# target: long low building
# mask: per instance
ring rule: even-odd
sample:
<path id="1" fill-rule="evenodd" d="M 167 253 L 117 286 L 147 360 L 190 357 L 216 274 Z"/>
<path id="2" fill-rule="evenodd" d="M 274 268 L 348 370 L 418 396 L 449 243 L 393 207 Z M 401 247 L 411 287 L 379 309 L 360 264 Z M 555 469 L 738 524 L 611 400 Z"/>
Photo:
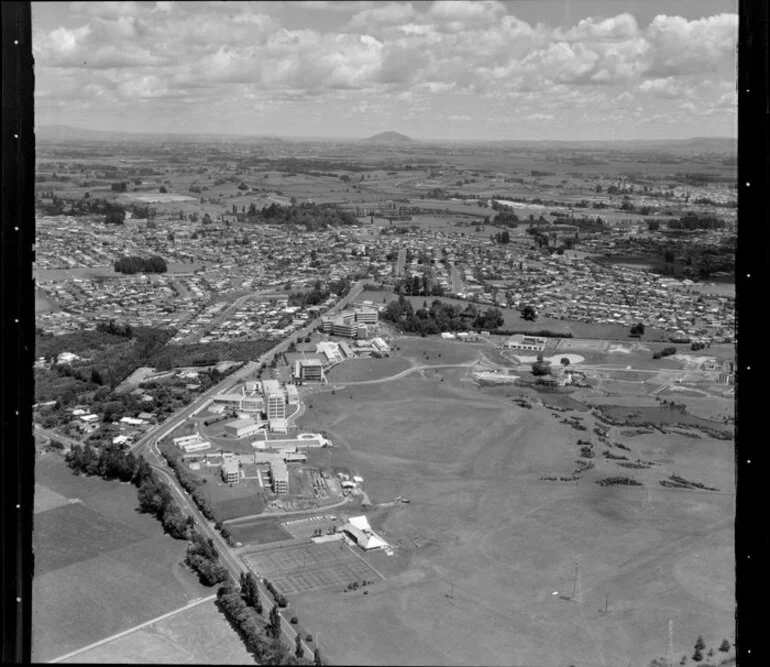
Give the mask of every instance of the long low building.
<path id="1" fill-rule="evenodd" d="M 543 351 L 547 343 L 547 338 L 543 337 L 531 336 L 520 334 L 514 334 L 506 341 L 505 346 L 508 349 L 523 350 L 539 352 Z"/>
<path id="2" fill-rule="evenodd" d="M 262 423 L 254 421 L 250 419 L 237 419 L 225 424 L 225 431 L 229 434 L 236 438 L 242 438 L 254 435 L 262 429 Z"/>
<path id="3" fill-rule="evenodd" d="M 193 452 L 206 450 L 211 448 L 211 443 L 208 441 L 199 441 L 180 445 L 180 447 L 185 453 L 189 453 Z"/>

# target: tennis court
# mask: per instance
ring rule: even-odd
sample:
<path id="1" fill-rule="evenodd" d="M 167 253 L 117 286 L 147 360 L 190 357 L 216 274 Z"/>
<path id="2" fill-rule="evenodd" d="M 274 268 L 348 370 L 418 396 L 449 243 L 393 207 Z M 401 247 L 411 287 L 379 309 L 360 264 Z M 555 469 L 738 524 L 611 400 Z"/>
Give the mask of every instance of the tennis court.
<path id="1" fill-rule="evenodd" d="M 378 573 L 356 555 L 344 541 L 329 543 L 313 543 L 248 553 L 243 556 L 244 563 L 258 576 L 267 578 L 284 595 L 334 587 L 343 587 L 355 581 L 377 581 L 382 578 Z"/>
<path id="2" fill-rule="evenodd" d="M 590 339 L 561 338 L 555 347 L 555 349 L 560 351 L 565 350 L 579 350 L 595 352 L 605 352 L 609 347 L 609 340 Z"/>

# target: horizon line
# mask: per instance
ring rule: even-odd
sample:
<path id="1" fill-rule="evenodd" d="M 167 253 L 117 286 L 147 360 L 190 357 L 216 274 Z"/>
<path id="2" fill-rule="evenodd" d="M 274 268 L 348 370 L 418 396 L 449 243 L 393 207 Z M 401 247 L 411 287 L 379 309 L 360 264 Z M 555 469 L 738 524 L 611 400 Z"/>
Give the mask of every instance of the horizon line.
<path id="1" fill-rule="evenodd" d="M 34 125 L 36 130 L 60 128 L 74 130 L 94 134 L 114 134 L 186 137 L 204 136 L 230 138 L 234 139 L 253 138 L 362 141 L 384 133 L 391 133 L 399 134 L 414 142 L 477 142 L 481 143 L 524 142 L 530 143 L 547 142 L 580 143 L 622 143 L 645 142 L 681 142 L 697 140 L 724 140 L 737 141 L 738 136 L 722 135 L 700 135 L 677 138 L 629 138 L 617 139 L 613 138 L 579 139 L 543 138 L 537 139 L 507 138 L 485 139 L 480 138 L 416 137 L 393 130 L 385 130 L 368 136 L 294 135 L 267 132 L 262 134 L 215 132 L 189 132 L 94 129 L 59 123 Z"/>

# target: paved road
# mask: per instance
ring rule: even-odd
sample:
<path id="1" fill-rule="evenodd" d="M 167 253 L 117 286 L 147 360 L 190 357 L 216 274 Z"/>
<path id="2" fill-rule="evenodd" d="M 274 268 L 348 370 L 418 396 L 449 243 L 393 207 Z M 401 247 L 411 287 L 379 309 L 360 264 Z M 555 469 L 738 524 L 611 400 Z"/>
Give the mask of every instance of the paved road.
<path id="1" fill-rule="evenodd" d="M 132 452 L 145 458 L 157 474 L 164 479 L 180 502 L 183 509 L 193 517 L 201 534 L 205 537 L 211 538 L 219 551 L 221 561 L 235 581 L 239 582 L 241 572 L 245 571 L 245 567 L 234 554 L 212 523 L 206 520 L 178 483 L 176 477 L 170 472 L 157 447 L 157 443 L 176 429 L 190 417 L 204 408 L 217 393 L 224 391 L 256 372 L 262 363 L 269 363 L 274 357 L 287 349 L 291 342 L 305 336 L 320 324 L 320 317 L 293 334 L 266 352 L 256 360 L 247 363 L 224 380 L 206 391 L 192 403 L 143 436 L 137 443 L 130 448 Z M 348 295 L 344 297 L 328 311 L 329 313 L 342 309 L 362 292 L 362 287 L 360 282 L 353 285 Z M 272 607 L 272 596 L 260 582 L 259 587 L 266 618 Z M 297 634 L 296 629 L 281 615 L 284 637 L 291 641 L 293 647 Z M 301 639 L 302 644 L 307 654 L 312 656 L 314 650 Z"/>
<path id="2" fill-rule="evenodd" d="M 395 276 L 400 277 L 403 275 L 405 267 L 406 257 L 406 249 L 404 248 L 399 249 L 399 250 L 395 268 Z"/>
<path id="3" fill-rule="evenodd" d="M 320 506 L 316 508 L 299 510 L 268 512 L 264 512 L 260 514 L 249 515 L 223 521 L 224 524 L 233 525 L 231 524 L 248 523 L 257 520 L 283 517 L 296 515 L 317 513 L 339 507 L 352 501 L 352 497 L 345 497 L 340 501 L 330 505 Z"/>
<path id="4" fill-rule="evenodd" d="M 287 294 L 284 292 L 276 292 L 272 290 L 263 290 L 249 293 L 237 298 L 230 304 L 216 317 L 214 321 L 203 328 L 183 338 L 180 342 L 185 343 L 197 342 L 199 338 L 204 336 L 211 331 L 217 328 L 225 319 L 229 317 L 248 300 L 259 298 L 286 298 Z"/>
<path id="5" fill-rule="evenodd" d="M 48 662 L 54 663 L 61 662 L 87 651 L 125 636 L 143 628 L 181 613 L 196 606 L 210 601 L 216 599 L 216 593 L 212 595 L 192 601 L 177 609 L 140 624 L 129 629 L 113 635 L 94 643 L 54 659 Z"/>
<path id="6" fill-rule="evenodd" d="M 83 444 L 74 439 L 43 428 L 39 424 L 34 424 L 34 429 L 36 433 L 47 438 L 58 441 L 65 445 L 65 449 L 69 449 L 74 445 L 79 445 Z"/>
<path id="7" fill-rule="evenodd" d="M 450 264 L 450 275 L 451 281 L 452 291 L 456 293 L 460 293 L 463 291 L 464 287 L 459 270 L 458 270 L 453 261 Z"/>

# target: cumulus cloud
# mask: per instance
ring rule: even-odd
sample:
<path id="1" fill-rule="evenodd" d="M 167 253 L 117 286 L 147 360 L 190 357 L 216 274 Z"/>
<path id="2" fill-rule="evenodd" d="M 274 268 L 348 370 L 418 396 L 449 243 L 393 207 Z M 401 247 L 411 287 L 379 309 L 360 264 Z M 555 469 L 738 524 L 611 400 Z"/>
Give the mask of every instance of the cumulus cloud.
<path id="1" fill-rule="evenodd" d="M 388 24 L 393 25 L 402 24 L 411 20 L 418 15 L 411 3 L 397 3 L 393 2 L 383 6 L 371 8 L 360 12 L 353 16 L 344 29 L 348 31 L 362 30 L 366 30 L 375 25 L 379 25 Z"/>
<path id="2" fill-rule="evenodd" d="M 563 108 L 601 103 L 633 108 L 665 103 L 686 112 L 689 106 L 727 109 L 735 106 L 734 73 L 737 38 L 737 14 L 721 14 L 693 20 L 660 14 L 645 26 L 627 11 L 614 16 L 587 16 L 564 28 L 528 23 L 515 16 L 515 3 L 508 7 L 495 0 L 473 2 L 442 0 L 430 4 L 411 2 L 292 2 L 280 10 L 260 3 L 74 2 L 69 5 L 69 20 L 49 29 L 36 28 L 33 38 L 40 99 L 52 100 L 80 87 L 83 98 L 95 103 L 109 99 L 221 99 L 223 86 L 253 105 L 255 98 L 262 104 L 308 98 L 381 100 L 384 105 L 411 103 L 410 114 L 435 99 L 445 103 L 459 95 L 478 99 L 531 104 L 530 115 Z M 308 20 L 298 21 L 300 7 Z M 450 117 L 458 121 L 466 112 Z"/>

